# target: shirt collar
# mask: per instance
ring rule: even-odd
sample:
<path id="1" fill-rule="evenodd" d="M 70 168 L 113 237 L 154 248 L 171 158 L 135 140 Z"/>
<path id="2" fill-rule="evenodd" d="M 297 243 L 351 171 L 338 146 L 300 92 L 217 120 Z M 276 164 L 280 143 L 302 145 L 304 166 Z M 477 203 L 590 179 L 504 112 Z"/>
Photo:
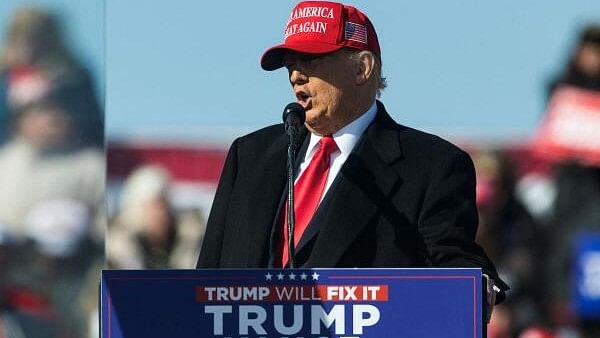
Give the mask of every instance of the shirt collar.
<path id="1" fill-rule="evenodd" d="M 368 110 L 354 120 L 332 135 L 340 151 L 343 156 L 348 156 L 358 141 L 360 137 L 375 117 L 377 112 L 377 106 L 375 100 Z M 307 151 L 307 155 L 312 154 L 315 150 L 315 148 L 322 136 L 311 133 L 310 139 Z"/>

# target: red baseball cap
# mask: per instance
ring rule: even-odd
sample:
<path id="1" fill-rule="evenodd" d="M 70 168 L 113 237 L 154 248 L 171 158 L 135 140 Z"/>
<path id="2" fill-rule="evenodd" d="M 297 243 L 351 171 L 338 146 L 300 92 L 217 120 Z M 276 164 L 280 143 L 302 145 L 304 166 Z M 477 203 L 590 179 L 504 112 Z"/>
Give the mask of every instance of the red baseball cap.
<path id="1" fill-rule="evenodd" d="M 269 71 L 277 69 L 283 66 L 283 57 L 287 51 L 292 51 L 310 54 L 322 54 L 334 52 L 345 47 L 371 51 L 381 60 L 380 48 L 374 27 L 366 15 L 354 7 L 338 3 L 323 1 L 305 1 L 297 4 L 292 11 L 284 33 L 284 43 L 268 49 L 261 58 L 261 64 L 262 68 Z"/>

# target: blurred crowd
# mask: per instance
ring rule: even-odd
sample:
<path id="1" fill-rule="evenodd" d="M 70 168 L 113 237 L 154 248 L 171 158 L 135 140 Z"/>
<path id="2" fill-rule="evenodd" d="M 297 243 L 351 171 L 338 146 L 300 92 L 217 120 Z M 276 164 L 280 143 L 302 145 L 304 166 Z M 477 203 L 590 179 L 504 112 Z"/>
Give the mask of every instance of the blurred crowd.
<path id="1" fill-rule="evenodd" d="M 141 164 L 122 183 L 116 208 L 109 211 L 105 205 L 104 115 L 89 72 L 68 48 L 59 20 L 50 12 L 35 8 L 23 8 L 13 15 L 0 51 L 0 338 L 58 337 L 59 338 L 98 337 L 97 291 L 100 271 L 104 267 L 122 269 L 194 268 L 205 224 L 199 209 L 179 208 L 173 198 L 173 178 L 167 169 L 156 163 Z M 600 165 L 575 156 L 549 159 L 540 154 L 540 166 L 524 170 L 519 155 L 506 149 L 479 145 L 470 150 L 477 172 L 477 201 L 481 218 L 477 241 L 484 247 L 511 288 L 505 303 L 496 307 L 488 332 L 489 338 L 583 338 L 600 337 L 600 308 L 578 306 L 575 300 L 576 276 L 574 269 L 578 239 L 587 234 L 592 236 L 600 233 Z M 548 86 L 548 101 L 564 87 L 581 89 L 589 97 L 600 98 L 600 25 L 589 25 L 582 32 L 565 67 Z"/>
<path id="2" fill-rule="evenodd" d="M 477 239 L 497 265 L 501 274 L 511 287 L 504 304 L 496 307 L 489 329 L 489 338 L 585 338 L 600 337 L 600 293 L 589 299 L 578 298 L 579 287 L 576 270 L 578 242 L 584 239 L 595 239 L 596 255 L 600 250 L 600 164 L 597 160 L 600 148 L 591 149 L 596 153 L 581 156 L 576 142 L 566 146 L 537 149 L 534 143 L 531 147 L 540 162 L 525 169 L 518 165 L 520 156 L 501 149 L 477 149 L 472 152 L 477 174 L 477 199 L 480 216 L 480 225 Z M 558 91 L 566 88 L 580 92 L 584 100 L 585 111 L 600 119 L 600 31 L 600 25 L 589 25 L 582 32 L 563 71 L 549 84 L 548 97 L 550 103 Z M 585 128 L 590 126 L 576 125 L 575 130 L 584 134 Z M 600 275 L 596 274 L 594 285 L 599 286 Z M 597 135 L 593 138 L 600 137 L 600 125 L 596 124 Z M 578 108 L 572 108 L 567 114 L 574 114 Z M 592 269 L 600 272 L 600 264 Z M 548 104 L 548 113 L 554 107 Z M 581 144 L 586 141 L 582 135 Z"/>

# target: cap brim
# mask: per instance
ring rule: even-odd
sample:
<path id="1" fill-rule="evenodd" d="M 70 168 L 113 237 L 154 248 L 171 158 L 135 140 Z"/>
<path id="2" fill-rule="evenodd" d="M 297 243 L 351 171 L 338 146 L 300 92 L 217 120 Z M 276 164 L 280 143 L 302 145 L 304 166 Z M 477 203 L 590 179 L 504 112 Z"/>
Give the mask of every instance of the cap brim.
<path id="1" fill-rule="evenodd" d="M 283 59 L 286 53 L 287 52 L 291 51 L 309 54 L 324 54 L 333 52 L 343 48 L 345 46 L 334 44 L 319 42 L 303 42 L 300 44 L 281 44 L 268 49 L 261 57 L 261 66 L 264 70 L 271 71 L 283 67 Z"/>

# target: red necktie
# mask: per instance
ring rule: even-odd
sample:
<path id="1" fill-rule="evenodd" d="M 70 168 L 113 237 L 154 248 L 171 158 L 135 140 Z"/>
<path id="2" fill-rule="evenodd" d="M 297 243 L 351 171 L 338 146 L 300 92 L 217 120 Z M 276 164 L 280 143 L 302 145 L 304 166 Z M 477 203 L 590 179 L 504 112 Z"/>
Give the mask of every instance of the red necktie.
<path id="1" fill-rule="evenodd" d="M 324 136 L 319 142 L 319 148 L 315 153 L 310 163 L 302 175 L 298 180 L 294 187 L 295 199 L 295 218 L 294 245 L 297 246 L 303 233 L 308 225 L 318 206 L 325 188 L 330 168 L 331 154 L 339 150 L 332 136 Z M 283 240 L 283 247 L 281 261 L 284 267 L 288 261 L 287 204 L 287 200 L 284 207 Z"/>

